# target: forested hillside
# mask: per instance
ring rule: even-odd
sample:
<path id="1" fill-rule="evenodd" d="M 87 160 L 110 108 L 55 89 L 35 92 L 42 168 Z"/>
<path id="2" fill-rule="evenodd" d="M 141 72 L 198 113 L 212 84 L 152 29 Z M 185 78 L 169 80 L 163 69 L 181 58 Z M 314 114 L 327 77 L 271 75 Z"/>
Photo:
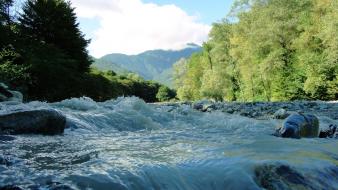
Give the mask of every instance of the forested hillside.
<path id="1" fill-rule="evenodd" d="M 203 52 L 193 55 L 190 59 L 181 61 L 175 65 L 175 84 L 178 90 L 178 97 L 182 100 L 194 100 L 203 99 L 249 101 L 285 101 L 298 99 L 325 100 L 338 100 L 338 1 L 334 0 L 241 0 L 237 0 L 229 17 L 222 22 L 214 24 L 210 36 L 210 40 L 203 45 Z"/>
<path id="2" fill-rule="evenodd" d="M 175 62 L 182 58 L 188 58 L 194 53 L 201 51 L 201 47 L 195 44 L 187 44 L 187 47 L 181 50 L 151 50 L 141 53 L 137 55 L 113 54 L 106 55 L 99 59 L 95 60 L 92 66 L 100 70 L 104 71 L 108 71 L 112 70 L 119 74 L 124 74 L 130 72 L 135 73 L 147 80 L 153 80 L 172 87 L 172 67 Z"/>

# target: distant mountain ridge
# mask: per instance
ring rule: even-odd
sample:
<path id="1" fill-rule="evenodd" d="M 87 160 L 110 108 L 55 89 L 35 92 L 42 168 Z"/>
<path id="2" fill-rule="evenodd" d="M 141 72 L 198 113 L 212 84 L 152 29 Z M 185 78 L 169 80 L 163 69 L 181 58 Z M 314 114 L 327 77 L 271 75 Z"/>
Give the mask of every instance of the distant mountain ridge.
<path id="1" fill-rule="evenodd" d="M 101 70 L 105 71 L 112 70 L 119 74 L 131 72 L 136 73 L 147 80 L 154 80 L 163 84 L 170 86 L 172 86 L 172 65 L 182 58 L 186 58 L 190 57 L 193 53 L 201 51 L 203 49 L 199 46 L 191 43 L 192 44 L 187 44 L 186 48 L 179 50 L 151 50 L 135 55 L 128 55 L 116 53 L 106 55 L 94 61 L 93 66 Z"/>

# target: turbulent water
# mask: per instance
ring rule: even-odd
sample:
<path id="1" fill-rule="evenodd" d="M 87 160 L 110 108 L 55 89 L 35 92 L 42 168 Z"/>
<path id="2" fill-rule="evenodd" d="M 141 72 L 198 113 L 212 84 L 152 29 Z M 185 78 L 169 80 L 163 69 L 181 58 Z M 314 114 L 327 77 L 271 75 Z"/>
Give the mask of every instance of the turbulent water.
<path id="1" fill-rule="evenodd" d="M 275 128 L 282 121 L 276 120 L 257 120 L 225 113 L 218 111 L 207 113 L 198 112 L 185 105 L 176 107 L 170 106 L 150 105 L 137 98 L 122 98 L 102 103 L 98 103 L 86 98 L 68 100 L 51 104 L 39 102 L 31 102 L 26 104 L 12 105 L 0 104 L 0 114 L 22 109 L 54 109 L 59 111 L 67 117 L 67 128 L 64 135 L 51 137 L 37 135 L 17 136 L 14 141 L 0 142 L 0 153 L 9 161 L 4 165 L 0 165 L 0 186 L 10 184 L 19 186 L 25 189 L 166 189 L 264 189 L 338 189 L 338 141 L 334 139 L 284 139 L 271 136 Z M 320 117 L 320 126 L 324 127 L 330 124 L 338 124 L 338 121 L 325 117 Z"/>

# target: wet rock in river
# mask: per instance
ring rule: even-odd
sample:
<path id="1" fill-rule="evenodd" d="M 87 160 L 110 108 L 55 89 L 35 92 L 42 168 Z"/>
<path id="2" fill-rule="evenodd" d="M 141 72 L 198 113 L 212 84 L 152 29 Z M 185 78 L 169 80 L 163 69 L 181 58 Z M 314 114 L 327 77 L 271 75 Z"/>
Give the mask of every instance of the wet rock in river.
<path id="1" fill-rule="evenodd" d="M 3 141 L 1 142 L 11 141 L 15 140 L 15 137 L 7 135 L 0 135 L 0 142 Z"/>
<path id="2" fill-rule="evenodd" d="M 319 138 L 338 138 L 338 134 L 337 127 L 336 125 L 330 125 L 328 129 L 322 130 L 320 131 Z"/>
<path id="3" fill-rule="evenodd" d="M 291 114 L 289 113 L 284 109 L 280 109 L 276 111 L 273 116 L 274 119 L 284 119 L 286 118 Z"/>
<path id="4" fill-rule="evenodd" d="M 204 112 L 208 112 L 215 111 L 217 109 L 215 104 L 211 104 L 213 103 L 209 104 L 203 105 L 202 111 Z"/>
<path id="5" fill-rule="evenodd" d="M 11 185 L 8 185 L 0 187 L 0 190 L 23 190 L 23 189 L 17 186 Z"/>
<path id="6" fill-rule="evenodd" d="M 205 112 L 209 109 L 207 108 L 214 109 L 216 108 L 214 103 L 210 101 L 206 100 L 203 100 L 193 103 L 192 108 L 196 110 Z"/>
<path id="7" fill-rule="evenodd" d="M 307 189 L 312 188 L 310 184 L 311 183 L 308 183 L 305 177 L 294 169 L 289 166 L 285 165 L 263 165 L 255 168 L 254 172 L 255 174 L 255 180 L 258 185 L 263 188 L 272 190 L 283 189 L 291 189 L 295 187 Z"/>
<path id="8" fill-rule="evenodd" d="M 276 134 L 276 136 L 278 136 L 286 138 L 299 138 L 304 137 L 311 138 L 318 137 L 319 133 L 319 121 L 317 117 L 313 115 L 307 114 L 293 114 L 288 117 L 285 120 L 281 128 L 277 129 Z"/>
<path id="9" fill-rule="evenodd" d="M 66 124 L 66 119 L 63 115 L 58 112 L 54 110 L 35 110 L 31 111 L 26 111 L 10 113 L 11 114 L 0 115 L 0 133 L 5 134 L 36 134 L 51 135 L 62 134 L 65 128 Z"/>

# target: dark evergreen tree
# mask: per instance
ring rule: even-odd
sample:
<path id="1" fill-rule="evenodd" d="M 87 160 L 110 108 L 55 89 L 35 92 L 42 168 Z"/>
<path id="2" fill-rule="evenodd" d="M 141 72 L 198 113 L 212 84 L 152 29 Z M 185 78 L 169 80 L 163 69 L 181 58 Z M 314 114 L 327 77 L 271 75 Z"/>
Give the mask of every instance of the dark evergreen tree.
<path id="1" fill-rule="evenodd" d="M 12 31 L 11 33 L 10 26 L 11 21 L 10 12 L 10 7 L 12 6 L 13 2 L 12 0 L 0 0 L 0 50 L 4 48 L 10 41 L 10 39 L 9 41 Z"/>
<path id="2" fill-rule="evenodd" d="M 63 0 L 28 0 L 24 6 L 23 13 L 19 19 L 23 35 L 28 37 L 31 40 L 36 41 L 41 44 L 49 44 L 55 46 L 67 55 L 74 62 L 72 66 L 76 71 L 82 72 L 87 72 L 91 63 L 91 60 L 86 49 L 90 41 L 85 39 L 79 28 L 79 24 L 76 20 L 76 15 L 74 12 L 74 8 L 71 7 L 71 3 Z"/>
<path id="3" fill-rule="evenodd" d="M 13 2 L 13 0 L 0 0 L 0 19 L 1 25 L 6 24 L 4 23 L 9 24 L 11 22 L 10 11 L 10 7 L 12 6 Z"/>

